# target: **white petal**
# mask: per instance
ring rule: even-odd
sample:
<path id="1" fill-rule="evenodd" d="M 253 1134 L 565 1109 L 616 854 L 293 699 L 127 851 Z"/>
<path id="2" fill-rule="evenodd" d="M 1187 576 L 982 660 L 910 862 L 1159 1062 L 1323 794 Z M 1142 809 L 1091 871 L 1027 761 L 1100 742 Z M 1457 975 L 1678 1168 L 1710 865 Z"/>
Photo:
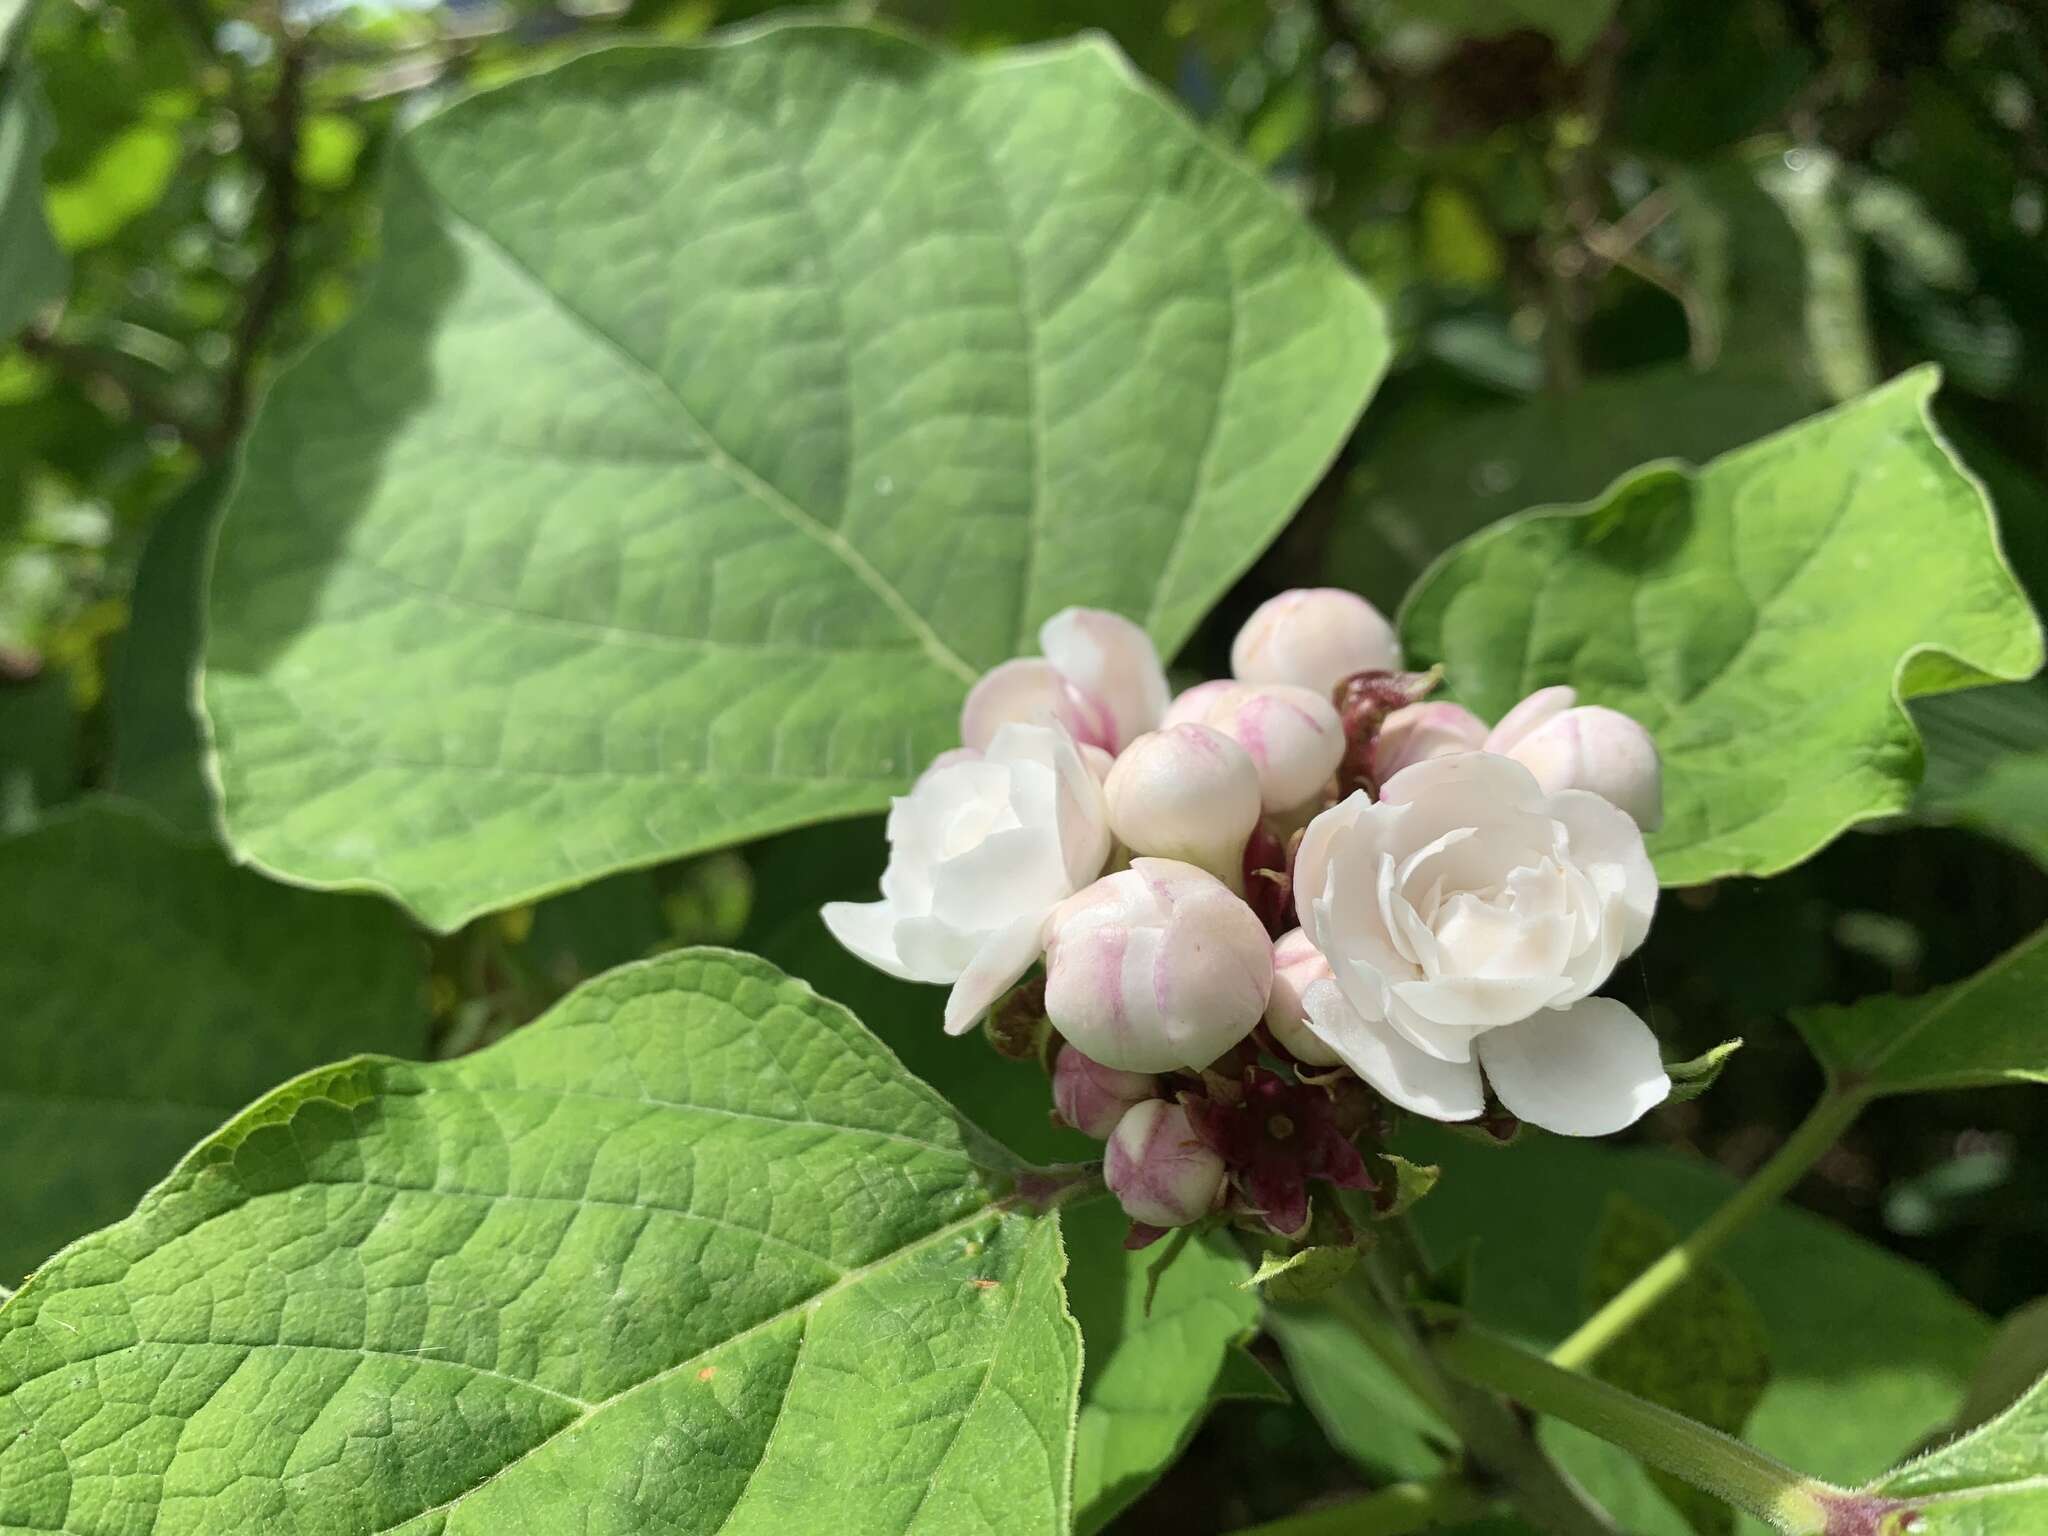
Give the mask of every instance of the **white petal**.
<path id="1" fill-rule="evenodd" d="M 1569 686 L 1554 686 L 1537 690 L 1519 702 L 1495 725 L 1483 744 L 1483 750 L 1505 755 L 1533 731 L 1547 721 L 1575 706 L 1577 698 L 1576 691 Z"/>
<path id="2" fill-rule="evenodd" d="M 1519 1023 L 1483 1034 L 1476 1047 L 1487 1078 L 1505 1107 L 1522 1120 L 1561 1135 L 1599 1136 L 1624 1129 L 1667 1097 L 1671 1086 L 1662 1064 L 1655 1035 L 1626 1005 L 1609 998 L 1586 998 L 1564 1009 L 1546 1009 Z"/>
<path id="3" fill-rule="evenodd" d="M 1363 1079 L 1390 1101 L 1414 1112 L 1445 1121 L 1471 1120 L 1481 1115 L 1485 1103 L 1477 1064 L 1444 1061 L 1423 1053 L 1384 1024 L 1371 1023 L 1350 1006 L 1339 988 L 1329 981 L 1312 982 L 1302 996 L 1307 1028 Z"/>
<path id="4" fill-rule="evenodd" d="M 1453 827 L 1485 826 L 1500 820 L 1506 810 L 1538 810 L 1543 796 L 1532 773 L 1513 759 L 1486 752 L 1464 752 L 1442 756 L 1411 765 L 1392 776 L 1381 789 L 1381 805 L 1406 805 L 1427 813 L 1427 839 Z"/>
<path id="5" fill-rule="evenodd" d="M 1548 797 L 1544 808 L 1565 828 L 1569 838 L 1569 859 L 1593 881 L 1604 903 L 1619 897 L 1623 927 L 1619 956 L 1626 959 L 1646 938 L 1658 899 L 1658 882 L 1639 828 L 1629 814 L 1601 796 L 1587 791 L 1566 789 Z"/>
<path id="6" fill-rule="evenodd" d="M 1049 827 L 1025 827 L 996 832 L 965 853 L 938 864 L 933 876 L 932 915 L 962 931 L 985 932 L 1027 917 L 1041 922 L 1048 911 L 1072 891 L 1056 835 Z"/>
<path id="7" fill-rule="evenodd" d="M 973 1028 L 985 1011 L 1025 974 L 1041 953 L 1040 935 L 1042 916 L 1020 918 L 986 938 L 950 992 L 944 1014 L 944 1029 L 949 1036 L 962 1034 Z"/>
<path id="8" fill-rule="evenodd" d="M 899 915 L 887 900 L 868 903 L 835 902 L 824 904 L 820 914 L 828 930 L 841 945 L 868 964 L 900 979 L 919 981 L 945 981 L 951 977 L 919 975 L 900 956 L 895 935 Z"/>
<path id="9" fill-rule="evenodd" d="M 1322 812 L 1312 820 L 1303 835 L 1295 856 L 1293 887 L 1298 919 L 1313 941 L 1324 947 L 1317 930 L 1312 910 L 1314 903 L 1325 895 L 1330 849 L 1335 838 L 1353 828 L 1373 804 L 1360 789 L 1344 800 Z"/>
<path id="10" fill-rule="evenodd" d="M 1070 607 L 1050 617 L 1038 632 L 1042 653 L 1069 683 L 1106 703 L 1117 732 L 1115 741 L 1097 743 L 1117 751 L 1138 735 L 1159 727 L 1172 695 L 1153 640 L 1143 628 L 1120 615 L 1103 610 Z"/>
<path id="11" fill-rule="evenodd" d="M 1568 983 L 1557 977 L 1502 978 L 1448 977 L 1437 980 L 1420 980 L 1395 984 L 1394 994 L 1432 1024 L 1459 1029 L 1489 1029 L 1511 1024 L 1565 992 Z"/>

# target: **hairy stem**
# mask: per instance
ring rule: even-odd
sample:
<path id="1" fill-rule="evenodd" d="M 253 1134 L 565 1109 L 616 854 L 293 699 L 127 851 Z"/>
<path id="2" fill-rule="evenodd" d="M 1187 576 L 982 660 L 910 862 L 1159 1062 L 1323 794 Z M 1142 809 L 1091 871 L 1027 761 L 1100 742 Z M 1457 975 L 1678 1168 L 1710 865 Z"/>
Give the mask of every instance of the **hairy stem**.
<path id="1" fill-rule="evenodd" d="M 1826 1536 L 1832 1511 L 1859 1496 L 1800 1474 L 1741 1441 L 1608 1384 L 1559 1367 L 1539 1356 L 1471 1325 L 1460 1325 L 1437 1341 L 1438 1358 L 1470 1382 L 1501 1392 L 1532 1410 L 1570 1423 L 1794 1536 Z"/>
<path id="2" fill-rule="evenodd" d="M 1550 1362 L 1565 1369 L 1581 1369 L 1698 1270 L 1710 1254 L 1763 1209 L 1781 1199 L 1846 1130 L 1863 1108 L 1867 1098 L 1857 1091 L 1831 1087 L 1775 1154 L 1696 1230 L 1631 1281 L 1549 1354 Z"/>
<path id="3" fill-rule="evenodd" d="M 1365 1496 L 1241 1530 L 1234 1536 L 1403 1536 L 1434 1527 L 1476 1520 L 1489 1513 L 1492 1503 L 1455 1475 L 1432 1480 L 1398 1483 Z"/>

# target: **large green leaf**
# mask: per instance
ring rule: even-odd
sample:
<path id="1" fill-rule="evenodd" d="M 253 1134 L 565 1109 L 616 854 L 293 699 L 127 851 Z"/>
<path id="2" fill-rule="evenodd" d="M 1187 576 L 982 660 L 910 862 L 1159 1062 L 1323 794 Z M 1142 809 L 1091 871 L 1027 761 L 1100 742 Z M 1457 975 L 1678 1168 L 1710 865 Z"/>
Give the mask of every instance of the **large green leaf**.
<path id="1" fill-rule="evenodd" d="M 53 138 L 39 86 L 25 55 L 29 0 L 0 0 L 0 342 L 11 338 L 44 302 L 62 293 L 69 267 L 53 238 L 45 212 L 41 161 Z"/>
<path id="2" fill-rule="evenodd" d="M 1763 1213 L 1724 1247 L 1721 1261 L 1753 1300 L 1769 1340 L 1772 1376 L 1745 1429 L 1748 1440 L 1804 1471 L 1850 1486 L 1877 1474 L 1950 1419 L 1991 1334 L 1988 1323 L 1929 1274 L 1812 1216 L 1782 1205 Z M 1697 1226 L 1735 1187 L 1719 1169 L 1665 1153 L 1525 1136 L 1507 1151 L 1478 1145 L 1446 1131 L 1418 1126 L 1401 1137 L 1406 1154 L 1444 1167 L 1444 1180 L 1414 1215 L 1433 1253 L 1444 1258 L 1472 1248 L 1470 1304 L 1480 1319 L 1535 1346 L 1547 1347 L 1567 1335 L 1585 1316 L 1586 1257 L 1594 1251 L 1608 1198 L 1618 1193 L 1683 1231 Z M 1357 1448 L 1368 1465 L 1399 1455 L 1389 1475 L 1427 1475 L 1416 1432 L 1429 1424 L 1425 1412 L 1338 1326 L 1328 1326 L 1289 1342 L 1289 1361 L 1338 1444 Z M 1544 1439 L 1633 1536 L 1689 1536 L 1690 1529 L 1631 1458 L 1589 1435 L 1546 1422 Z M 1363 1392 L 1345 1391 L 1346 1371 L 1369 1385 Z M 1745 1518 L 1737 1530 L 1759 1536 L 1766 1528 Z"/>
<path id="3" fill-rule="evenodd" d="M 1694 469 L 1653 464 L 1624 480 L 1591 506 L 1531 512 L 1466 541 L 1431 569 L 1403 611 L 1403 632 L 1416 661 L 1444 663 L 1459 698 L 1491 717 L 1537 687 L 1561 682 L 1641 720 L 1656 736 L 1665 764 L 1666 822 L 1650 843 L 1664 882 L 1687 885 L 1730 874 L 1769 874 L 1801 861 L 1849 825 L 1903 808 L 1919 775 L 1919 747 L 1902 699 L 2032 674 L 2042 659 L 2041 628 L 2000 555 L 1982 489 L 1951 457 L 1926 415 L 1936 376 L 1922 369 L 1843 407 Z"/>
<path id="4" fill-rule="evenodd" d="M 495 1048 L 433 1067 L 363 1057 L 291 1082 L 199 1147 L 130 1219 L 64 1252 L 0 1311 L 0 1532 L 144 1530 L 167 1536 L 278 1529 L 314 1536 L 805 1532 L 1066 1532 L 1079 1338 L 1062 1300 L 1060 1231 L 1018 1193 L 1023 1167 L 914 1079 L 846 1011 L 752 957 L 701 949 L 610 972 Z"/>
<path id="5" fill-rule="evenodd" d="M 1916 1536 L 2034 1536 L 2048 1526 L 2048 1378 L 2043 1379 L 2000 1416 L 1960 1439 L 1877 1479 L 1867 1491 L 1889 1499 L 1911 1501 L 1911 1512 L 1896 1528 Z"/>
<path id="6" fill-rule="evenodd" d="M 1378 305 L 1279 196 L 1213 147 L 1099 40 L 966 62 L 875 31 L 797 24 L 702 48 L 612 48 L 483 95 L 425 123 L 397 148 L 383 220 L 386 259 L 354 321 L 280 380 L 253 432 L 221 532 L 210 592 L 205 685 L 229 832 L 238 853 L 298 883 L 390 889 L 435 927 L 613 870 L 878 807 L 953 736 L 956 707 L 977 671 L 1026 649 L 1043 617 L 1074 602 L 1137 614 L 1169 652 L 1284 522 L 1341 441 L 1387 357 Z"/>
<path id="7" fill-rule="evenodd" d="M 416 1053 L 425 1047 L 424 955 L 398 912 L 377 901 L 285 891 L 231 865 L 216 850 L 173 839 L 152 818 L 121 803 L 96 799 L 59 812 L 26 834 L 0 841 L 0 1015 L 7 1053 L 0 1094 L 0 1284 L 11 1283 L 66 1242 L 120 1216 L 194 1144 L 256 1095 L 282 1079 L 359 1048 Z"/>
<path id="8" fill-rule="evenodd" d="M 2048 1081 L 2048 1021 L 2041 1004 L 2048 991 L 2048 929 L 2043 930 L 1967 980 L 1913 997 L 1880 994 L 1848 1006 L 1796 1011 L 1792 1020 L 1837 1084 L 1873 1095 Z"/>

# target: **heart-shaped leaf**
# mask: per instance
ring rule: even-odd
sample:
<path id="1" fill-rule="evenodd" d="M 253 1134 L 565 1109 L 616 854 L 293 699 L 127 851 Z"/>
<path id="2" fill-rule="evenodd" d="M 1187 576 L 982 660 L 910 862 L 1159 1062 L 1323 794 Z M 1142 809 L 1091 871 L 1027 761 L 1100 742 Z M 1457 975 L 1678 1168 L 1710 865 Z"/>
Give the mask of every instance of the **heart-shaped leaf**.
<path id="1" fill-rule="evenodd" d="M 1847 405 L 1704 465 L 1645 467 L 1587 507 L 1532 512 L 1479 534 L 1453 550 L 1425 575 L 1403 612 L 1402 630 L 1415 660 L 1444 663 L 1457 697 L 1491 719 L 1540 686 L 1562 683 L 1642 721 L 1656 737 L 1665 765 L 1666 820 L 1650 844 L 1664 882 L 1681 886 L 1733 874 L 1769 874 L 1801 861 L 1852 824 L 1904 808 L 1919 774 L 1920 750 L 1902 699 L 2031 674 L 2042 662 L 2041 628 L 2001 556 L 1983 492 L 1935 434 L 1926 412 L 1937 376 L 1921 369 Z"/>
<path id="2" fill-rule="evenodd" d="M 357 1049 L 422 1052 L 426 1025 L 424 953 L 399 912 L 383 903 L 284 890 L 233 866 L 215 848 L 181 843 L 139 810 L 101 798 L 60 811 L 26 834 L 0 841 L 0 1010 L 8 1054 L 0 1091 L 0 1281 L 11 1283 L 74 1237 L 120 1217 L 198 1141 L 277 1081 Z"/>
<path id="3" fill-rule="evenodd" d="M 0 1310 L 0 1529 L 194 1536 L 287 1529 L 309 1536 L 546 1536 L 698 1531 L 1013 1532 L 1065 1536 L 1079 1341 L 1061 1298 L 1062 1240 L 1030 1200 L 1052 1187 L 956 1116 L 841 1009 L 751 957 L 700 949 L 608 973 L 493 1049 L 432 1067 L 365 1057 L 307 1075 L 260 1102 L 191 1154 L 129 1219 L 64 1251 Z"/>
<path id="4" fill-rule="evenodd" d="M 612 48 L 485 94 L 419 126 L 397 148 L 382 222 L 386 258 L 353 322 L 281 379 L 254 429 L 221 532 L 210 592 L 205 686 L 229 834 L 240 854 L 300 883 L 387 888 L 435 927 L 611 871 L 880 806 L 955 735 L 956 707 L 979 670 L 1034 647 L 1039 621 L 1075 602 L 1137 615 L 1168 653 L 1282 525 L 1332 455 L 1386 363 L 1378 305 L 1282 198 L 1214 147 L 1099 40 L 963 61 L 872 30 L 798 24 L 697 48 Z"/>
<path id="5" fill-rule="evenodd" d="M 1872 1095 L 1990 1086 L 2021 1082 L 2048 1083 L 2048 1021 L 2041 1002 L 2048 989 L 2048 929 L 2043 929 L 1967 980 L 1911 997 L 1876 995 L 1851 1005 L 1795 1011 L 1793 1022 L 1838 1086 Z"/>

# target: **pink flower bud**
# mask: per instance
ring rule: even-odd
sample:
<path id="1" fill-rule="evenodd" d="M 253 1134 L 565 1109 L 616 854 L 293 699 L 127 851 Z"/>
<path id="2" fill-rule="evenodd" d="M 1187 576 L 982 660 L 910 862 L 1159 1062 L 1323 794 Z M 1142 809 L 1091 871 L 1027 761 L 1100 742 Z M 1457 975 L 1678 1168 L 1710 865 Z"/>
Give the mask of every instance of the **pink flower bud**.
<path id="1" fill-rule="evenodd" d="M 1574 788 L 1598 794 L 1629 814 L 1643 831 L 1654 831 L 1662 822 L 1661 765 L 1655 742 L 1638 721 L 1602 706 L 1577 706 L 1575 690 L 1561 686 L 1538 690 L 1512 709 L 1487 737 L 1484 749 L 1509 756 L 1528 768 L 1546 794 Z"/>
<path id="2" fill-rule="evenodd" d="M 1056 907 L 1046 922 L 1047 1015 L 1064 1039 L 1104 1065 L 1139 1074 L 1201 1068 L 1241 1042 L 1264 1013 L 1273 974 L 1272 946 L 1265 929 L 1251 909 L 1213 877 L 1188 863 L 1140 857 L 1129 869 L 1104 877 Z"/>
<path id="3" fill-rule="evenodd" d="M 1336 710 L 1327 696 L 1293 685 L 1275 684 L 1240 688 L 1216 698 L 1204 722 L 1242 745 L 1256 767 L 1264 811 L 1281 816 L 1298 809 L 1320 796 L 1334 775 L 1345 751 L 1345 736 Z"/>
<path id="4" fill-rule="evenodd" d="M 1162 728 L 1187 723 L 1208 723 L 1208 713 L 1226 697 L 1243 691 L 1244 685 L 1224 678 L 1195 684 L 1174 697 L 1163 717 Z"/>
<path id="5" fill-rule="evenodd" d="M 1135 854 L 1178 860 L 1209 871 L 1236 891 L 1241 884 L 1243 849 L 1260 816 L 1261 796 L 1257 768 L 1248 753 L 1228 736 L 1206 726 L 1190 724 L 1141 735 L 1118 757 L 1103 786 L 1113 834 Z"/>
<path id="6" fill-rule="evenodd" d="M 1313 982 L 1330 980 L 1334 972 L 1326 959 L 1299 927 L 1282 936 L 1274 945 L 1274 978 L 1264 1018 L 1277 1043 L 1298 1061 L 1311 1066 L 1335 1066 L 1342 1058 L 1314 1034 L 1307 1022 L 1302 996 Z"/>
<path id="7" fill-rule="evenodd" d="M 1224 1160 L 1199 1139 L 1183 1106 L 1153 1098 L 1129 1109 L 1115 1126 L 1106 1146 L 1104 1176 L 1108 1186 L 1132 1220 L 1155 1227 L 1183 1227 L 1200 1219 L 1214 1207 L 1223 1183 Z"/>
<path id="8" fill-rule="evenodd" d="M 1101 1065 L 1070 1044 L 1061 1049 L 1054 1068 L 1052 1087 L 1055 1107 L 1066 1124 L 1096 1139 L 1106 1139 L 1130 1108 L 1157 1097 L 1157 1081 L 1152 1075 L 1128 1072 Z"/>
<path id="9" fill-rule="evenodd" d="M 1242 626 L 1232 645 L 1232 673 L 1242 683 L 1299 685 L 1327 698 L 1343 678 L 1364 670 L 1398 670 L 1401 650 L 1393 628 L 1374 606 L 1354 593 L 1331 587 L 1287 590 L 1262 604 Z"/>
<path id="10" fill-rule="evenodd" d="M 1411 764 L 1458 752 L 1479 750 L 1488 733 L 1484 722 L 1467 709 L 1452 703 L 1424 702 L 1397 709 L 1383 721 L 1374 743 L 1374 776 L 1380 784 Z"/>
<path id="11" fill-rule="evenodd" d="M 1136 736 L 1157 726 L 1168 702 L 1168 684 L 1153 641 L 1142 628 L 1122 616 L 1102 610 L 1069 608 L 1048 619 L 1038 632 L 1043 658 L 1022 658 L 999 664 L 977 681 L 964 704 L 960 724 L 963 742 L 968 748 L 985 749 L 1004 724 L 1061 725 L 1081 745 L 1117 751 Z"/>

